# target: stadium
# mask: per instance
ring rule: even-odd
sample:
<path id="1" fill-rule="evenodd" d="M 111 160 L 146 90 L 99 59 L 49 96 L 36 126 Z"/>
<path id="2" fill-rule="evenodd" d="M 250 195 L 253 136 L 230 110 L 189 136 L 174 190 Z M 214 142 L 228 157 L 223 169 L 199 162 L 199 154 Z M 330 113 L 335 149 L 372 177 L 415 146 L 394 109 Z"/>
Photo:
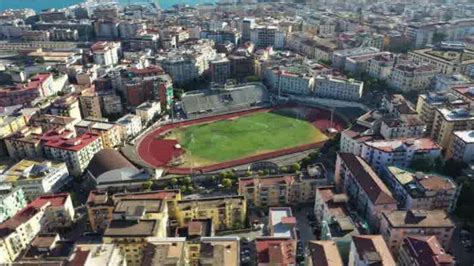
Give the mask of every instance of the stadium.
<path id="1" fill-rule="evenodd" d="M 164 168 L 168 173 L 177 174 L 185 174 L 209 172 L 299 152 L 320 147 L 328 140 L 330 130 L 342 130 L 346 124 L 343 120 L 329 111 L 321 108 L 288 104 L 272 106 L 266 88 L 260 83 L 249 84 L 185 93 L 182 98 L 182 112 L 186 119 L 178 122 L 163 125 L 146 134 L 137 140 L 137 156 L 148 165 L 155 168 Z"/>

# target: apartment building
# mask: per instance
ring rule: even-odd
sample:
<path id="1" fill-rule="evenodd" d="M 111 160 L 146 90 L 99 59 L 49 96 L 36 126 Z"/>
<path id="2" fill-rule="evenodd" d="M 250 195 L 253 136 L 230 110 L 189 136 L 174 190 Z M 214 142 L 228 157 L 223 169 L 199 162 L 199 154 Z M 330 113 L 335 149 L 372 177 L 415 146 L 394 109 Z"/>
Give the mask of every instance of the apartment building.
<path id="1" fill-rule="evenodd" d="M 231 63 L 229 59 L 223 54 L 218 54 L 221 55 L 217 57 L 209 62 L 211 77 L 212 82 L 219 83 L 226 83 L 227 79 L 230 78 L 231 74 Z"/>
<path id="2" fill-rule="evenodd" d="M 337 245 L 335 241 L 329 240 L 322 240 L 320 241 L 309 241 L 307 251 L 308 249 L 308 255 L 305 260 L 305 265 L 310 266 L 321 266 L 325 265 L 342 266 L 344 265 Z"/>
<path id="3" fill-rule="evenodd" d="M 0 210 L 0 224 L 12 217 L 21 210 L 27 205 L 27 201 L 22 188 L 20 187 L 14 187 L 8 184 L 0 185 L 0 205 L 3 207 Z"/>
<path id="4" fill-rule="evenodd" d="M 435 174 L 431 174 L 411 171 L 407 169 L 394 166 L 387 166 L 384 170 L 384 179 L 390 188 L 398 202 L 399 208 L 404 210 L 421 209 L 427 210 L 440 209 L 450 212 L 454 210 L 459 192 L 459 188 L 451 178 Z"/>
<path id="5" fill-rule="evenodd" d="M 7 152 L 10 157 L 16 159 L 42 157 L 44 153 L 41 144 L 42 131 L 41 128 L 25 127 L 20 130 L 4 139 Z"/>
<path id="6" fill-rule="evenodd" d="M 356 48 L 352 48 L 348 49 L 338 50 L 333 53 L 332 62 L 333 67 L 341 70 L 345 68 L 346 63 L 347 59 L 351 57 L 364 56 L 370 56 L 368 57 L 374 56 L 378 54 L 380 54 L 380 50 L 376 48 L 372 47 L 358 47 Z"/>
<path id="7" fill-rule="evenodd" d="M 71 95 L 66 95 L 53 102 L 49 108 L 49 113 L 53 115 L 66 117 L 70 117 L 78 120 L 78 121 L 82 119 L 80 106 L 78 97 Z"/>
<path id="8" fill-rule="evenodd" d="M 395 65 L 396 57 L 394 54 L 390 53 L 386 53 L 378 55 L 377 55 L 367 61 L 366 71 L 370 77 L 375 78 L 381 80 L 387 80 L 391 74 L 393 66 Z"/>
<path id="9" fill-rule="evenodd" d="M 463 84 L 461 85 L 455 85 L 450 88 L 449 92 L 450 92 L 461 100 L 468 104 L 469 109 L 473 109 L 474 105 L 474 86 L 471 85 L 473 84 Z"/>
<path id="10" fill-rule="evenodd" d="M 419 118 L 417 114 L 402 114 L 398 116 L 385 116 L 382 120 L 381 124 L 380 133 L 386 140 L 402 138 L 420 138 L 425 135 L 426 125 Z"/>
<path id="11" fill-rule="evenodd" d="M 23 115 L 11 115 L 7 116 L 0 116 L 0 138 L 3 138 L 8 136 L 16 132 L 25 127 L 27 122 L 26 117 Z"/>
<path id="12" fill-rule="evenodd" d="M 99 65 L 110 66 L 117 64 L 119 61 L 119 56 L 121 48 L 121 46 L 120 42 L 106 42 L 100 41 L 102 42 L 97 42 L 92 45 L 91 48 L 92 56 L 93 54 L 94 63 Z"/>
<path id="13" fill-rule="evenodd" d="M 143 128 L 142 123 L 141 117 L 137 115 L 130 114 L 126 114 L 126 115 L 118 119 L 116 122 L 122 129 L 122 139 L 127 140 L 136 136 L 141 132 Z"/>
<path id="14" fill-rule="evenodd" d="M 461 50 L 457 49 L 435 48 L 429 48 L 425 49 L 415 50 L 408 53 L 408 58 L 414 62 L 420 64 L 429 64 L 435 67 L 441 73 L 446 75 L 450 75 L 456 73 L 466 74 L 469 66 L 474 65 L 474 52 L 466 49 Z"/>
<path id="15" fill-rule="evenodd" d="M 43 145 L 44 153 L 47 158 L 60 161 L 65 162 L 71 175 L 78 176 L 84 172 L 93 156 L 103 148 L 103 146 L 100 135 L 88 132 L 78 137 L 71 137 L 73 132 L 62 130 L 55 130 L 47 133 L 42 137 L 46 139 Z"/>
<path id="16" fill-rule="evenodd" d="M 345 218 L 348 214 L 347 208 L 348 198 L 345 193 L 337 193 L 334 186 L 325 186 L 323 187 L 318 187 L 316 190 L 316 195 L 314 205 L 314 212 L 317 222 L 321 225 L 326 222 L 337 220 L 337 218 Z"/>
<path id="17" fill-rule="evenodd" d="M 46 204 L 49 204 L 44 215 L 42 222 L 41 221 L 42 230 L 47 231 L 56 231 L 54 230 L 69 228 L 73 224 L 75 217 L 75 210 L 72 201 L 72 199 L 69 193 L 59 193 L 55 194 L 49 194 L 40 196 L 31 202 L 28 206 L 32 206 L 36 208 L 40 208 Z"/>
<path id="18" fill-rule="evenodd" d="M 390 191 L 371 167 L 363 158 L 346 153 L 339 153 L 336 160 L 335 180 L 338 188 L 346 193 L 349 199 L 349 202 L 358 212 L 368 223 L 373 230 L 379 227 L 380 218 L 383 211 L 397 210 L 397 202 L 393 197 Z"/>
<path id="19" fill-rule="evenodd" d="M 419 266 L 428 264 L 431 265 L 439 266 L 443 265 L 448 266 L 454 266 L 456 262 L 454 257 L 446 252 L 441 246 L 441 245 L 435 236 L 424 236 L 415 235 L 411 236 L 408 236 L 404 238 L 399 251 L 397 263 L 401 266 L 409 266 L 414 265 Z"/>
<path id="20" fill-rule="evenodd" d="M 296 229 L 296 218 L 292 214 L 291 207 L 273 207 L 269 209 L 269 219 L 268 224 L 269 236 L 278 237 L 283 237 L 291 239 L 297 240 Z"/>
<path id="21" fill-rule="evenodd" d="M 285 46 L 286 33 L 278 28 L 277 26 L 269 25 L 258 25 L 250 30 L 250 39 L 257 47 L 261 47 L 265 48 L 270 46 L 276 49 L 283 49 Z"/>
<path id="22" fill-rule="evenodd" d="M 452 141 L 447 150 L 446 157 L 451 158 L 458 161 L 463 161 L 467 163 L 471 163 L 474 162 L 474 130 L 465 130 L 461 131 L 453 131 Z"/>
<path id="23" fill-rule="evenodd" d="M 392 70 L 392 72 L 387 81 L 389 86 L 394 88 L 403 92 L 417 91 L 419 92 L 428 89 L 434 77 L 438 73 L 437 69 L 430 65 L 401 64 L 397 64 Z"/>
<path id="24" fill-rule="evenodd" d="M 468 105 L 465 101 L 461 100 L 453 94 L 444 94 L 431 93 L 427 94 L 419 94 L 416 106 L 416 110 L 421 121 L 426 124 L 426 132 L 431 135 L 433 124 L 435 119 L 436 113 L 436 109 L 439 108 L 451 106 L 455 107 L 467 107 Z"/>
<path id="25" fill-rule="evenodd" d="M 314 178 L 294 176 L 269 176 L 267 177 L 255 177 L 239 179 L 239 194 L 245 196 L 248 202 L 257 207 L 268 206 L 273 206 L 296 205 L 302 203 L 311 202 L 314 200 L 315 190 L 318 186 L 327 185 L 327 179 L 322 176 L 318 176 Z M 319 168 L 323 171 L 325 169 Z"/>
<path id="26" fill-rule="evenodd" d="M 179 201 L 173 214 L 169 215 L 176 220 L 177 224 L 181 227 L 194 219 L 211 218 L 215 229 L 218 230 L 223 230 L 240 227 L 244 225 L 247 214 L 247 204 L 244 196 L 227 196 L 223 197 L 215 197 L 185 200 Z"/>
<path id="27" fill-rule="evenodd" d="M 199 259 L 199 265 L 225 265 L 236 266 L 240 265 L 240 244 L 239 237 L 227 236 L 229 237 L 202 237 L 201 239 Z"/>
<path id="28" fill-rule="evenodd" d="M 410 235 L 431 235 L 436 236 L 442 247 L 446 250 L 448 250 L 450 246 L 452 235 L 455 227 L 445 210 L 397 210 L 399 211 L 385 212 L 382 215 L 380 231 L 393 254 L 396 255 L 400 249 L 405 238 Z"/>
<path id="29" fill-rule="evenodd" d="M 46 160 L 44 159 L 23 159 L 5 171 L 0 176 L 0 184 L 6 184 L 21 188 L 23 191 L 25 198 L 30 201 L 46 193 L 54 193 L 58 191 L 71 180 L 66 164 L 63 162 Z"/>
<path id="30" fill-rule="evenodd" d="M 74 127 L 76 132 L 79 137 L 88 132 L 90 132 L 99 135 L 101 139 L 104 148 L 116 148 L 122 144 L 122 129 L 119 125 L 111 123 L 103 122 L 99 122 L 88 120 L 80 120 Z"/>
<path id="31" fill-rule="evenodd" d="M 68 260 L 68 262 L 74 265 L 80 265 L 91 266 L 95 265 L 114 266 L 122 266 L 126 264 L 124 255 L 118 247 L 114 244 L 76 244 L 73 251 Z"/>
<path id="32" fill-rule="evenodd" d="M 55 129 L 62 128 L 69 130 L 74 130 L 74 126 L 77 122 L 81 121 L 76 118 L 61 116 L 51 115 L 47 114 L 43 114 L 41 115 L 30 119 L 30 126 L 35 127 L 40 127 L 44 133 L 45 132 Z"/>
<path id="33" fill-rule="evenodd" d="M 146 247 L 143 254 L 142 265 L 188 265 L 189 261 L 189 255 L 186 248 L 186 238 L 182 237 L 170 237 L 164 238 L 152 237 L 148 237 Z"/>
<path id="34" fill-rule="evenodd" d="M 121 199 L 151 200 L 158 199 L 166 202 L 170 213 L 175 211 L 177 201 L 182 199 L 179 190 L 164 190 L 162 191 L 156 191 L 132 193 L 122 193 L 112 194 L 104 191 L 91 191 L 88 197 L 86 204 L 89 221 L 92 230 L 96 232 L 104 232 L 113 218 L 113 212 L 116 205 Z"/>
<path id="35" fill-rule="evenodd" d="M 319 75 L 315 78 L 314 93 L 315 97 L 330 98 L 339 100 L 354 101 L 358 101 L 362 97 L 363 91 L 363 82 L 350 79 L 345 79 L 338 77 L 334 77 L 330 75 L 323 76 Z"/>
<path id="36" fill-rule="evenodd" d="M 296 240 L 288 238 L 282 237 L 257 237 L 255 241 L 257 256 L 257 265 L 296 265 Z"/>
<path id="37" fill-rule="evenodd" d="M 367 162 L 379 173 L 381 173 L 384 166 L 391 165 L 402 167 L 409 167 L 413 159 L 419 158 L 430 159 L 434 160 L 440 156 L 442 148 L 431 138 L 403 138 L 405 139 L 383 140 L 373 141 L 364 143 L 361 154 L 361 157 Z"/>
<path id="38" fill-rule="evenodd" d="M 437 108 L 436 111 L 435 118 L 433 124 L 431 133 L 431 137 L 442 147 L 446 150 L 451 145 L 454 131 L 458 131 L 469 130 L 474 128 L 474 115 L 468 109 L 464 108 L 448 109 L 450 108 Z"/>
<path id="39" fill-rule="evenodd" d="M 372 127 L 374 126 L 367 126 L 362 120 L 362 124 L 358 119 L 355 125 L 341 132 L 340 145 L 340 151 L 346 153 L 351 153 L 355 155 L 360 155 L 362 151 L 362 148 L 365 142 L 379 140 L 384 139 L 377 131 L 378 126 Z"/>
<path id="40" fill-rule="evenodd" d="M 93 118 L 102 118 L 102 114 L 101 103 L 99 95 L 96 91 L 95 87 L 91 87 L 81 91 L 79 98 L 81 112 L 82 116 L 84 119 Z"/>
<path id="41" fill-rule="evenodd" d="M 376 265 L 393 266 L 397 265 L 386 243 L 381 235 L 363 235 L 359 236 L 352 236 L 352 243 L 349 256 L 349 260 L 348 265 L 353 266 L 363 266 Z"/>
<path id="42" fill-rule="evenodd" d="M 104 232 L 103 237 L 103 243 L 108 244 L 116 244 L 124 255 L 128 265 L 141 265 L 148 237 L 167 237 L 168 215 L 168 207 L 166 201 L 159 199 L 139 199 L 121 198 L 115 205 L 112 214 L 112 218 Z"/>

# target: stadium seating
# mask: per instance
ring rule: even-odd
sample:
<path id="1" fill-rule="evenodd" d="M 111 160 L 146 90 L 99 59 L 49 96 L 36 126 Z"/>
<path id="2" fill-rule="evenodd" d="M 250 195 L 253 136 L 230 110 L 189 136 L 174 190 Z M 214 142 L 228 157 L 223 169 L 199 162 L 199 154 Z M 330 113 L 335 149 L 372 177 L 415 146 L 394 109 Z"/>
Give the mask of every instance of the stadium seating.
<path id="1" fill-rule="evenodd" d="M 183 94 L 182 98 L 183 108 L 186 115 L 189 119 L 211 115 L 220 114 L 238 111 L 253 107 L 266 106 L 269 104 L 269 96 L 265 86 L 259 83 L 252 83 L 223 88 L 215 88 L 207 90 L 192 91 Z"/>

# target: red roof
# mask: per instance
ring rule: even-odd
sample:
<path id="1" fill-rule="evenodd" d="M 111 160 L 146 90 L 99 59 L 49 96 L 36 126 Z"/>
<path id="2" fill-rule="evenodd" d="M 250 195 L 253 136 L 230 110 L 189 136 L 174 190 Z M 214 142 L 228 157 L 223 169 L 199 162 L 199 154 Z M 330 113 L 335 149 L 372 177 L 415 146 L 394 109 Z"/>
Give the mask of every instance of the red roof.
<path id="1" fill-rule="evenodd" d="M 296 240 L 292 240 L 288 238 L 265 237 L 263 238 L 257 238 L 256 243 L 257 253 L 258 259 L 258 263 L 262 263 L 267 264 L 267 263 L 283 265 L 296 264 L 296 249 L 295 251 L 296 244 Z"/>
<path id="2" fill-rule="evenodd" d="M 44 147 L 45 146 L 52 148 L 68 150 L 72 151 L 76 151 L 76 152 L 81 150 L 85 147 L 96 141 L 96 140 L 100 138 L 99 134 L 88 132 L 78 137 L 73 138 L 69 137 L 72 131 L 66 130 L 59 132 L 55 130 L 47 132 L 44 136 L 43 141 L 45 141 Z"/>
<path id="3" fill-rule="evenodd" d="M 45 205 L 48 201 L 52 206 L 63 206 L 68 198 L 69 197 L 69 193 L 60 193 L 56 194 L 44 195 L 37 198 L 32 202 L 28 205 L 38 208 Z"/>

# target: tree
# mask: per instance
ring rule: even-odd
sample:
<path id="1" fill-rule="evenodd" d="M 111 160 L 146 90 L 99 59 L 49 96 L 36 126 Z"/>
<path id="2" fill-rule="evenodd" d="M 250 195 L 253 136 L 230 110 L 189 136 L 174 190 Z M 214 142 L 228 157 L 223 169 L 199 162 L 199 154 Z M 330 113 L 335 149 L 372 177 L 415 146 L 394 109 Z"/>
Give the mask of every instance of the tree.
<path id="1" fill-rule="evenodd" d="M 151 190 L 152 186 L 153 186 L 153 182 L 150 180 L 144 183 L 143 184 L 143 189 L 148 191 Z"/>
<path id="2" fill-rule="evenodd" d="M 174 177 L 170 179 L 170 185 L 173 186 L 177 185 L 178 181 L 178 179 Z"/>
<path id="3" fill-rule="evenodd" d="M 432 170 L 433 172 L 435 167 L 434 162 L 432 159 L 423 157 L 415 157 L 412 161 L 409 167 L 416 171 L 431 172 Z"/>
<path id="4" fill-rule="evenodd" d="M 447 34 L 442 32 L 437 32 L 433 34 L 432 41 L 434 43 L 439 43 L 443 41 L 447 38 Z"/>
<path id="5" fill-rule="evenodd" d="M 295 164 L 291 165 L 291 172 L 296 172 L 301 170 L 301 165 L 298 163 L 293 163 Z"/>
<path id="6" fill-rule="evenodd" d="M 458 161 L 453 159 L 450 159 L 445 162 L 442 173 L 449 176 L 455 177 L 459 177 L 462 173 L 463 169 L 467 167 L 467 164 L 462 161 Z"/>
<path id="7" fill-rule="evenodd" d="M 182 178 L 182 180 L 183 184 L 188 185 L 192 183 L 192 180 L 190 176 L 186 176 Z"/>
<path id="8" fill-rule="evenodd" d="M 232 187 L 232 180 L 228 178 L 224 178 L 222 181 L 222 186 L 223 184 L 224 188 L 228 188 Z"/>

